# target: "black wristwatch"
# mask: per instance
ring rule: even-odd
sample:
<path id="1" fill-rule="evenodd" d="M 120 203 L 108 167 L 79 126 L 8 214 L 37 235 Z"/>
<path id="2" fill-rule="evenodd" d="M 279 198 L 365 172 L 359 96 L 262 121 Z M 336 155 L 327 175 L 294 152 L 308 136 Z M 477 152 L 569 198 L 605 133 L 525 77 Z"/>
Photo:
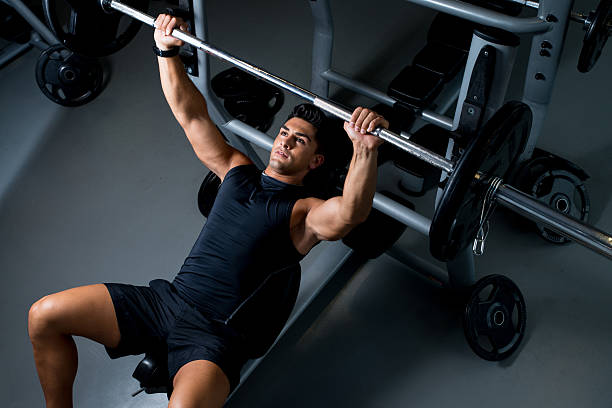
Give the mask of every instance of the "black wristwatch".
<path id="1" fill-rule="evenodd" d="M 179 54 L 180 47 L 174 47 L 169 50 L 160 50 L 154 43 L 153 48 L 153 50 L 156 55 L 160 57 L 166 58 L 173 57 Z"/>

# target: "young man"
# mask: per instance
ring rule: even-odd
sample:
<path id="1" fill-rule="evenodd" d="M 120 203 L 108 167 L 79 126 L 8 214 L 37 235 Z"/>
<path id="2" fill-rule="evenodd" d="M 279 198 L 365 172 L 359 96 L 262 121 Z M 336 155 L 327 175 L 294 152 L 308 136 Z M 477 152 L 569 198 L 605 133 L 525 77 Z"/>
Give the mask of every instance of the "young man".
<path id="1" fill-rule="evenodd" d="M 198 158 L 224 181 L 206 224 L 181 270 L 172 283 L 156 279 L 146 287 L 118 284 L 101 284 L 75 288 L 44 297 L 31 307 L 28 326 L 38 373 L 48 407 L 72 407 L 72 388 L 77 368 L 77 351 L 72 336 L 83 336 L 103 344 L 112 358 L 133 354 L 141 354 L 153 346 L 167 348 L 169 371 L 173 386 L 169 407 L 220 407 L 238 382 L 240 369 L 247 357 L 240 336 L 232 329 L 220 323 L 273 271 L 296 264 L 321 240 L 339 240 L 356 225 L 365 220 L 371 208 L 376 182 L 377 148 L 383 141 L 367 132 L 389 125 L 385 119 L 368 109 L 357 108 L 344 128 L 352 142 L 354 150 L 342 196 L 324 200 L 303 196 L 301 185 L 306 174 L 324 163 L 321 147 L 324 135 L 318 132 L 325 115 L 313 105 L 299 105 L 281 128 L 274 142 L 267 168 L 261 174 L 247 157 L 227 144 L 208 115 L 206 102 L 187 76 L 175 50 L 183 43 L 169 35 L 174 27 L 183 23 L 168 15 L 160 15 L 156 21 L 155 40 L 163 91 L 173 113 L 185 132 Z"/>

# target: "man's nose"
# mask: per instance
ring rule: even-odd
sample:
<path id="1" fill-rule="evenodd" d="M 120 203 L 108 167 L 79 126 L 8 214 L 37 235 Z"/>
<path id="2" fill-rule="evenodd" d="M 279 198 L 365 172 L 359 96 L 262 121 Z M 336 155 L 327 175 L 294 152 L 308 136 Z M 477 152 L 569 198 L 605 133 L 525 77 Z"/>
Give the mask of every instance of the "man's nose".
<path id="1" fill-rule="evenodd" d="M 293 147 L 295 143 L 295 141 L 293 137 L 290 136 L 286 138 L 285 139 L 282 143 L 283 147 L 288 149 Z"/>

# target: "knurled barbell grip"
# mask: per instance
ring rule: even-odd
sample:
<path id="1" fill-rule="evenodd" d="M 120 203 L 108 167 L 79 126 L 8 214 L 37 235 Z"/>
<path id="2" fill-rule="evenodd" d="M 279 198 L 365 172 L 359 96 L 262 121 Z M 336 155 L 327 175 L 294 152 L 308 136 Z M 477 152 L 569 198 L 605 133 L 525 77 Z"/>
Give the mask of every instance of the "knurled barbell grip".
<path id="1" fill-rule="evenodd" d="M 175 28 L 170 35 L 238 67 L 303 98 L 331 114 L 345 121 L 350 121 L 351 113 L 335 104 L 287 81 L 220 50 L 212 47 L 195 36 Z M 440 155 L 430 151 L 387 129 L 377 128 L 371 133 L 428 163 L 449 173 L 453 172 L 454 164 Z M 120 2 L 116 0 L 101 0 L 102 7 L 106 9 L 113 9 L 119 11 L 148 25 L 155 28 L 155 18 Z"/>

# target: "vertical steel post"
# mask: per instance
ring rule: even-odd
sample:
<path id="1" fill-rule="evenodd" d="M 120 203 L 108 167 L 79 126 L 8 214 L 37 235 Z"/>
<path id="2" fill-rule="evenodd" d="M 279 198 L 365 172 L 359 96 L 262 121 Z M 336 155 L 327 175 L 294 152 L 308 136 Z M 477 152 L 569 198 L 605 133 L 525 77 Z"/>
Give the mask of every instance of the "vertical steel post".
<path id="1" fill-rule="evenodd" d="M 543 127 L 557 72 L 573 4 L 573 0 L 539 0 L 538 16 L 548 21 L 552 28 L 548 31 L 536 34 L 532 39 L 529 61 L 525 76 L 523 96 L 522 101 L 530 106 L 533 114 L 532 129 L 525 149 L 521 157 L 521 161 L 531 158 L 534 149 Z"/>
<path id="2" fill-rule="evenodd" d="M 258 168 L 262 169 L 266 166 L 257 154 L 250 143 L 243 139 L 226 130 L 224 126 L 233 119 L 225 109 L 211 90 L 210 85 L 210 63 L 209 54 L 202 52 L 197 52 L 199 75 L 198 77 L 190 77 L 207 102 L 208 113 L 215 123 L 221 124 L 220 129 L 231 145 L 237 148 L 247 155 L 254 163 Z M 208 36 L 206 6 L 205 0 L 193 0 L 193 7 L 195 36 L 206 42 L 208 41 Z"/>
<path id="3" fill-rule="evenodd" d="M 311 91 L 316 94 L 324 98 L 328 98 L 329 94 L 329 81 L 320 74 L 331 69 L 331 64 L 333 44 L 333 21 L 331 13 L 330 5 L 328 0 L 309 0 L 314 24 L 313 37 L 312 68 Z"/>

